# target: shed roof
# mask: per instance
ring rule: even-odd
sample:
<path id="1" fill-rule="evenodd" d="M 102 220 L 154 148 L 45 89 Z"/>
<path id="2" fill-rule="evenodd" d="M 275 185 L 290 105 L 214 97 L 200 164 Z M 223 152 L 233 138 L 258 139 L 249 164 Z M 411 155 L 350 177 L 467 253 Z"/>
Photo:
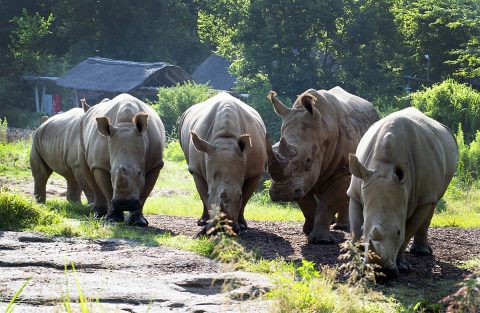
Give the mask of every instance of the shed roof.
<path id="1" fill-rule="evenodd" d="M 152 63 L 115 60 L 97 57 L 91 57 L 80 63 L 67 72 L 57 80 L 57 85 L 76 89 L 102 91 L 107 92 L 128 92 L 140 87 L 172 86 L 179 82 L 187 81 L 192 79 L 189 74 L 179 67 L 163 62 Z"/>
<path id="2" fill-rule="evenodd" d="M 228 71 L 228 68 L 232 63 L 220 56 L 212 54 L 193 72 L 192 76 L 195 81 L 199 83 L 208 84 L 212 87 L 216 89 L 223 90 L 230 90 L 234 87 L 236 80 L 235 76 L 231 75 Z"/>

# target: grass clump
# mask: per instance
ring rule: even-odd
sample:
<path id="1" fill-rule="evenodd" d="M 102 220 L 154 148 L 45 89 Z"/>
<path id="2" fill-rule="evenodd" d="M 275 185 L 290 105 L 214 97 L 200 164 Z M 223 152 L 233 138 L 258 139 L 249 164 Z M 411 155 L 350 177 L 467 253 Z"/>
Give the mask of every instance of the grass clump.
<path id="1" fill-rule="evenodd" d="M 0 229 L 5 230 L 16 230 L 31 229 L 37 226 L 50 226 L 59 224 L 62 220 L 61 215 L 48 209 L 46 206 L 34 203 L 33 201 L 12 193 L 6 192 L 2 192 L 0 195 Z"/>

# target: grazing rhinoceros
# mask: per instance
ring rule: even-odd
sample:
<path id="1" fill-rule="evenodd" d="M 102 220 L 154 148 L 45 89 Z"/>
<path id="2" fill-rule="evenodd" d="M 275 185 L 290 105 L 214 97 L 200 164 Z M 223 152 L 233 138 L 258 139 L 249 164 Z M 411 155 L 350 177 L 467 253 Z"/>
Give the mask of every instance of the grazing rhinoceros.
<path id="1" fill-rule="evenodd" d="M 126 221 L 130 225 L 145 226 L 149 225 L 142 212 L 144 203 L 153 188 L 163 164 L 162 156 L 165 143 L 165 132 L 164 127 L 157 113 L 147 105 L 138 99 L 128 94 L 122 94 L 112 99 L 104 101 L 90 108 L 83 117 L 80 126 L 79 156 L 82 173 L 94 193 L 94 213 L 98 216 L 106 216 L 107 220 L 114 221 L 124 221 L 123 211 L 131 211 Z"/>
<path id="2" fill-rule="evenodd" d="M 458 148 L 454 137 L 449 129 L 413 108 L 408 108 L 401 111 L 391 114 L 373 125 L 362 138 L 354 155 L 350 155 L 350 170 L 353 175 L 348 192 L 350 199 L 349 211 L 351 230 L 355 241 L 360 240 L 361 236 L 370 250 L 375 252 L 380 258 L 368 261 L 379 264 L 388 278 L 395 278 L 400 271 L 408 271 L 410 267 L 405 258 L 405 249 L 413 235 L 414 239 L 410 252 L 426 255 L 431 254 L 432 250 L 427 239 L 427 231 L 437 202 L 443 195 L 453 177 L 458 159 Z"/>
<path id="3" fill-rule="evenodd" d="M 313 244 L 334 243 L 334 239 L 330 232 L 330 226 L 338 211 L 337 228 L 348 228 L 348 199 L 346 192 L 350 179 L 350 174 L 348 170 L 348 154 L 355 151 L 358 143 L 371 124 L 378 120 L 378 116 L 373 106 L 365 100 L 349 93 L 338 86 L 328 91 L 309 89 L 299 96 L 291 109 L 283 105 L 275 96 L 275 92 L 270 92 L 268 97 L 272 103 L 276 113 L 282 117 L 281 139 L 273 148 L 269 147 L 269 156 L 268 167 L 272 180 L 272 184 L 270 188 L 270 196 L 273 201 L 297 201 L 305 217 L 304 233 L 308 235 L 308 242 Z"/>
<path id="4" fill-rule="evenodd" d="M 80 108 L 75 108 L 63 113 L 55 115 L 49 119 L 46 116 L 42 117 L 42 124 L 36 131 L 33 137 L 30 155 L 30 162 L 32 174 L 34 178 L 34 194 L 37 201 L 43 203 L 46 199 L 46 187 L 47 181 L 53 171 L 59 174 L 65 178 L 67 182 L 67 200 L 73 202 L 81 202 L 81 191 L 83 190 L 89 202 L 93 201 L 93 194 L 80 172 L 80 164 L 78 160 L 78 144 L 80 132 L 80 121 L 88 107 L 84 106 L 84 109 Z"/>
<path id="5" fill-rule="evenodd" d="M 223 92 L 202 103 L 197 104 L 188 109 L 180 118 L 179 133 L 181 146 L 188 164 L 188 170 L 192 175 L 203 204 L 203 213 L 198 222 L 199 226 L 206 225 L 208 220 L 214 219 L 220 209 L 233 223 L 232 227 L 235 232 L 248 227 L 244 218 L 244 208 L 258 184 L 266 168 L 267 156 L 265 141 L 266 131 L 264 124 L 260 116 L 254 109 L 227 93 Z"/>

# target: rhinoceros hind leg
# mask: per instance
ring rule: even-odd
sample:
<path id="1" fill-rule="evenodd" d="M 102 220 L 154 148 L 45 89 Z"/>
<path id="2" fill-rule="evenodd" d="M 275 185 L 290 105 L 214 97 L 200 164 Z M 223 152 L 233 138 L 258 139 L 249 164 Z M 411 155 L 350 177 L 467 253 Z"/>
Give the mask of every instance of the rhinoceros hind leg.
<path id="1" fill-rule="evenodd" d="M 431 247 L 428 243 L 425 245 L 418 245 L 414 242 L 410 250 L 410 252 L 416 254 L 414 255 L 423 256 L 428 256 L 433 254 L 433 251 Z"/>
<path id="2" fill-rule="evenodd" d="M 45 203 L 46 199 L 46 186 L 48 179 L 53 172 L 43 160 L 38 152 L 33 144 L 31 151 L 30 160 L 32 175 L 34 178 L 34 194 L 35 198 L 38 203 Z"/>
<path id="3" fill-rule="evenodd" d="M 241 219 L 241 221 L 239 218 L 239 229 L 242 230 L 247 230 L 248 228 L 247 221 L 246 223 L 245 219 Z"/>
<path id="4" fill-rule="evenodd" d="M 146 227 L 148 226 L 148 222 L 141 212 L 137 211 L 134 211 L 130 212 L 127 218 L 127 224 L 133 226 Z"/>

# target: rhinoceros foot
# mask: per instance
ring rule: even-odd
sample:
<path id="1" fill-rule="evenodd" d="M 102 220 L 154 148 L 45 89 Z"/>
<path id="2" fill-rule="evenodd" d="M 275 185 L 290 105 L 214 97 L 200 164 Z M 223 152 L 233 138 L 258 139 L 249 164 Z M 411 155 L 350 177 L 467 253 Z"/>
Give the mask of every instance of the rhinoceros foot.
<path id="1" fill-rule="evenodd" d="M 247 222 L 243 219 L 240 219 L 242 220 L 239 220 L 238 225 L 239 223 L 239 229 L 240 231 L 245 230 L 249 229 L 248 228 Z"/>
<path id="2" fill-rule="evenodd" d="M 333 229 L 337 230 L 341 230 L 348 231 L 349 229 L 349 224 L 341 223 L 336 223 L 333 225 Z"/>
<path id="3" fill-rule="evenodd" d="M 433 254 L 433 251 L 430 245 L 428 244 L 422 244 L 424 245 L 416 244 L 414 243 L 411 248 L 410 251 L 412 253 L 418 256 L 428 256 Z"/>
<path id="4" fill-rule="evenodd" d="M 206 226 L 208 222 L 208 217 L 203 216 L 197 221 L 197 225 L 200 226 Z"/>
<path id="5" fill-rule="evenodd" d="M 103 217 L 107 215 L 107 208 L 103 207 L 99 207 L 95 206 L 93 208 L 93 213 L 95 218 L 99 218 Z"/>
<path id="6" fill-rule="evenodd" d="M 304 225 L 303 226 L 303 233 L 307 235 L 308 235 L 312 232 L 314 224 L 313 225 L 313 221 L 305 221 Z"/>
<path id="7" fill-rule="evenodd" d="M 124 222 L 125 220 L 125 219 L 123 211 L 119 210 L 113 210 L 113 211 L 107 214 L 106 217 L 107 222 L 111 223 Z"/>
<path id="8" fill-rule="evenodd" d="M 145 218 L 142 213 L 138 212 L 130 212 L 127 218 L 127 224 L 131 226 L 146 227 L 148 226 L 148 222 Z"/>
<path id="9" fill-rule="evenodd" d="M 401 273 L 409 273 L 411 271 L 411 267 L 409 263 L 405 260 L 397 260 L 396 264 L 397 264 L 398 271 Z"/>
<path id="10" fill-rule="evenodd" d="M 335 244 L 336 242 L 332 235 L 328 232 L 316 232 L 314 229 L 308 236 L 308 243 L 311 244 Z"/>

